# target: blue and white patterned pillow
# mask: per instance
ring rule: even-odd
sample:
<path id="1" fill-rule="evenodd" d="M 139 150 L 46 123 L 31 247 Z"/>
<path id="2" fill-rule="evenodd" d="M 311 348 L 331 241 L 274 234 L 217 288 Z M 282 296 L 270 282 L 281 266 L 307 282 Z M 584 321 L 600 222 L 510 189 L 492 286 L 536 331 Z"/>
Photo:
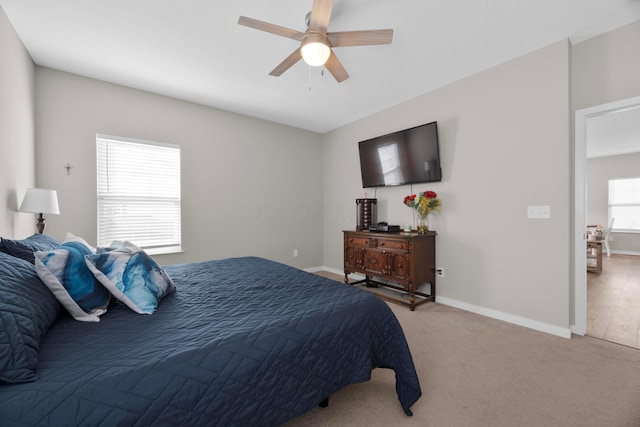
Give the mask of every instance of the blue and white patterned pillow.
<path id="1" fill-rule="evenodd" d="M 121 301 L 138 314 L 152 314 L 156 309 L 161 299 L 176 288 L 172 280 L 156 262 L 144 251 L 130 242 L 124 242 L 121 246 L 104 253 L 85 256 L 86 264 L 102 285 L 110 291 L 115 298 Z"/>
<path id="2" fill-rule="evenodd" d="M 35 264 L 37 274 L 58 300 L 76 320 L 83 321 L 96 322 L 100 320 L 99 316 L 105 313 L 111 297 L 110 293 L 97 281 L 87 266 L 85 260 L 85 256 L 94 254 L 95 250 L 82 239 L 69 233 L 64 242 L 59 248 L 48 251 L 39 251 L 35 253 Z"/>

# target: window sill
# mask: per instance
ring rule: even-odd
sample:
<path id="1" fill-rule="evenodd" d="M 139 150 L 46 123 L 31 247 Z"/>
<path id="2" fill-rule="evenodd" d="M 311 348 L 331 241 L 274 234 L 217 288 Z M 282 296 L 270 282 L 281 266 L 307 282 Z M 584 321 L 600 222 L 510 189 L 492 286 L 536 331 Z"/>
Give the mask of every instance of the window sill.
<path id="1" fill-rule="evenodd" d="M 181 246 L 172 246 L 170 247 L 156 248 L 152 248 L 144 249 L 145 252 L 150 255 L 156 255 L 173 254 L 182 253 L 184 252 Z"/>

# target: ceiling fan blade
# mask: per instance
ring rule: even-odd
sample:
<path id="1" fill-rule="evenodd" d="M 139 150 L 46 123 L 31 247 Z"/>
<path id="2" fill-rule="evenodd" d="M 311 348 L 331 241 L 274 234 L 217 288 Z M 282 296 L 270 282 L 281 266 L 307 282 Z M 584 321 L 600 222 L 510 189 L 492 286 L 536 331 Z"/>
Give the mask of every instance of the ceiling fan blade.
<path id="1" fill-rule="evenodd" d="M 333 47 L 357 46 L 368 45 L 372 45 L 391 44 L 393 37 L 393 29 L 383 29 L 379 30 L 349 31 L 331 33 L 327 34 L 329 41 Z"/>
<path id="2" fill-rule="evenodd" d="M 310 31 L 325 34 L 328 28 L 333 4 L 333 0 L 314 0 L 310 17 L 309 29 Z"/>
<path id="3" fill-rule="evenodd" d="M 300 48 L 298 48 L 277 66 L 269 74 L 272 76 L 279 76 L 283 74 L 287 70 L 302 58 L 301 51 L 300 53 Z"/>
<path id="4" fill-rule="evenodd" d="M 349 75 L 340 61 L 332 50 L 328 60 L 325 64 L 325 66 L 330 73 L 331 73 L 338 83 L 339 83 L 349 78 Z"/>
<path id="5" fill-rule="evenodd" d="M 238 24 L 263 31 L 282 36 L 293 39 L 301 42 L 305 34 L 295 30 L 269 23 L 244 16 L 239 16 Z"/>

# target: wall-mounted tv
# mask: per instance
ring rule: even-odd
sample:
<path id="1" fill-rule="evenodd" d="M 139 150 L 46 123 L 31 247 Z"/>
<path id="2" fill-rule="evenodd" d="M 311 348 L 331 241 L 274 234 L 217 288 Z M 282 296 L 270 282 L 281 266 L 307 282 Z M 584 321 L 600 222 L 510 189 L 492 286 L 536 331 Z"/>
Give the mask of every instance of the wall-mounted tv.
<path id="1" fill-rule="evenodd" d="M 359 142 L 359 153 L 363 188 L 401 185 L 417 183 L 438 182 L 442 181 L 442 175 L 440 163 L 437 121 Z"/>

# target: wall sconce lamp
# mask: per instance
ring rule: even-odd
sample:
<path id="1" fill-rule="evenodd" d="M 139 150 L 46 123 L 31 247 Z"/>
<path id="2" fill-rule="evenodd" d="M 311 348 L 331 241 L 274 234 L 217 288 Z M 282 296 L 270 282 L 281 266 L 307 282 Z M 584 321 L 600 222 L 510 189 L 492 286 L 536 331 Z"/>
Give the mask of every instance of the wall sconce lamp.
<path id="1" fill-rule="evenodd" d="M 44 217 L 43 216 L 44 213 L 51 214 L 60 214 L 59 210 L 57 194 L 56 190 L 33 188 L 27 190 L 19 210 L 20 212 L 35 213 L 39 214 L 37 224 L 38 233 L 42 234 L 46 226 Z"/>

